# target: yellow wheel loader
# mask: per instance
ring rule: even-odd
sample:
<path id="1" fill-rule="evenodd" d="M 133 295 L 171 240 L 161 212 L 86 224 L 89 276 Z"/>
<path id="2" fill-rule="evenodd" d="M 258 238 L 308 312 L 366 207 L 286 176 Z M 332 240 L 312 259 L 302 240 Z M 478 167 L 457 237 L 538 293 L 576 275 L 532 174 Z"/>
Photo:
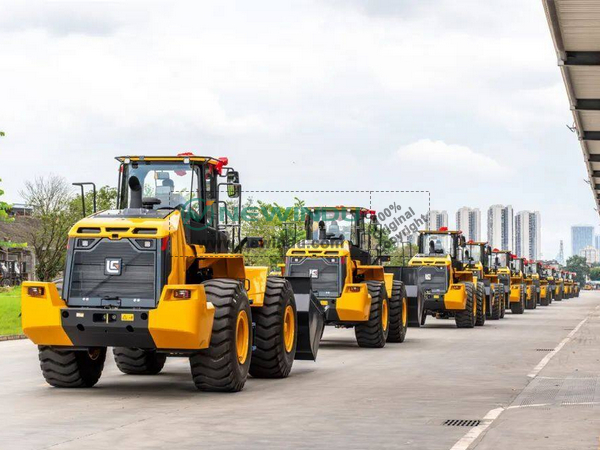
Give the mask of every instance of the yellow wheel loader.
<path id="1" fill-rule="evenodd" d="M 553 302 L 555 295 L 556 286 L 555 273 L 553 267 L 547 264 L 543 266 L 544 279 L 547 281 L 546 292 L 547 302 L 549 306 Z"/>
<path id="2" fill-rule="evenodd" d="M 467 256 L 465 239 L 460 231 L 449 231 L 445 226 L 436 231 L 430 230 L 419 232 L 418 241 L 419 253 L 409 261 L 409 266 L 417 268 L 419 293 L 423 300 L 424 316 L 430 315 L 437 318 L 454 318 L 457 328 L 473 328 L 478 323 L 478 318 L 485 317 L 484 298 L 478 297 L 476 283 L 477 277 L 472 266 L 474 260 Z"/>
<path id="3" fill-rule="evenodd" d="M 565 294 L 564 298 L 569 299 L 574 297 L 574 283 L 573 276 L 572 272 L 566 271 L 564 273 L 564 279 L 565 279 L 564 283 L 565 289 L 564 287 Z"/>
<path id="4" fill-rule="evenodd" d="M 310 278 L 312 291 L 324 308 L 326 325 L 354 329 L 357 342 L 360 347 L 381 348 L 388 342 L 403 342 L 406 335 L 408 319 L 408 308 L 404 284 L 393 279 L 393 274 L 384 272 L 383 266 L 377 263 L 382 260 L 381 255 L 373 257 L 371 253 L 371 238 L 374 230 L 381 230 L 374 211 L 359 207 L 336 206 L 308 208 L 305 220 L 305 238 L 287 251 L 284 270 L 287 279 L 293 279 L 298 276 Z"/>
<path id="5" fill-rule="evenodd" d="M 519 258 L 515 255 L 511 255 L 511 270 L 510 291 L 509 306 L 513 314 L 523 314 L 525 309 L 525 303 L 527 295 L 527 289 L 524 271 L 525 271 L 524 258 Z"/>
<path id="6" fill-rule="evenodd" d="M 283 378 L 290 373 L 294 359 L 315 358 L 322 326 L 318 303 L 306 288 L 294 292 L 292 282 L 280 277 L 267 277 L 267 267 L 246 267 L 241 251 L 244 246 L 261 247 L 262 239 L 254 237 L 241 238 L 238 226 L 228 228 L 220 219 L 224 202 L 220 198 L 221 186 L 241 205 L 241 189 L 238 172 L 227 166 L 227 159 L 182 154 L 177 156 L 120 156 L 117 209 L 97 212 L 79 221 L 70 229 L 62 292 L 53 283 L 27 282 L 22 287 L 22 323 L 24 332 L 39 348 L 42 373 L 49 384 L 58 387 L 91 387 L 97 383 L 101 375 L 108 347 L 112 347 L 117 366 L 125 374 L 153 375 L 160 372 L 168 355 L 189 358 L 193 381 L 198 389 L 208 391 L 239 391 L 244 387 L 248 374 L 256 377 Z"/>
<path id="7" fill-rule="evenodd" d="M 539 306 L 548 306 L 551 301 L 551 290 L 547 276 L 548 273 L 545 267 L 541 261 L 535 261 L 535 271 L 538 275 L 539 285 L 540 285 L 539 300 Z"/>
<path id="8" fill-rule="evenodd" d="M 479 314 L 485 314 L 485 318 L 495 320 L 499 320 L 502 316 L 502 309 L 504 301 L 504 287 L 500 281 L 498 273 L 492 265 L 492 250 L 487 242 L 479 242 L 469 241 L 466 245 L 465 255 L 467 255 L 469 266 L 476 277 L 476 292 L 484 297 L 485 301 L 481 302 L 485 311 Z"/>
<path id="9" fill-rule="evenodd" d="M 490 256 L 490 275 L 494 276 L 498 281 L 502 288 L 501 290 L 503 299 L 500 310 L 499 318 L 501 319 L 505 317 L 506 308 L 510 306 L 511 280 L 511 255 L 510 251 L 506 250 L 493 249 Z"/>
<path id="10" fill-rule="evenodd" d="M 562 301 L 565 297 L 564 271 L 556 267 L 555 272 L 555 295 L 554 299 L 557 301 Z"/>
<path id="11" fill-rule="evenodd" d="M 525 303 L 525 309 L 536 309 L 539 301 L 540 291 L 539 273 L 536 272 L 537 268 L 533 260 L 524 259 L 525 276 L 526 290 L 527 293 Z"/>

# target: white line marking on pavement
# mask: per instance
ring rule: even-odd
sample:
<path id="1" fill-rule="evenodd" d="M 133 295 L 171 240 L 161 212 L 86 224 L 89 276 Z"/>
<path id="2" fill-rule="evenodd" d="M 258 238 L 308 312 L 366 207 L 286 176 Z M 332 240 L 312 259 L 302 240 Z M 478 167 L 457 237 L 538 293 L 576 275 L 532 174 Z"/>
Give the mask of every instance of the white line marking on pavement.
<path id="1" fill-rule="evenodd" d="M 555 350 L 547 354 L 533 370 L 527 377 L 534 379 L 539 373 L 550 361 L 567 343 L 571 340 L 574 335 L 584 324 L 588 319 L 590 317 L 586 317 L 568 334 L 566 338 L 561 341 L 554 349 Z"/>
<path id="2" fill-rule="evenodd" d="M 508 408 L 500 407 L 489 411 L 480 424 L 467 432 L 450 450 L 467 450 L 484 431 L 506 410 L 518 408 L 519 406 L 506 407 Z M 587 317 L 577 324 L 577 326 L 555 347 L 554 351 L 544 357 L 528 376 L 530 378 L 535 378 L 539 373 L 558 352 L 566 345 L 590 317 Z M 543 404 L 537 405 L 528 405 L 531 406 L 547 406 Z M 600 305 L 599 305 L 594 309 L 600 309 Z"/>
<path id="3" fill-rule="evenodd" d="M 472 443 L 482 434 L 505 409 L 501 407 L 492 410 L 488 412 L 482 421 L 478 426 L 474 427 L 461 438 L 450 450 L 467 450 Z"/>

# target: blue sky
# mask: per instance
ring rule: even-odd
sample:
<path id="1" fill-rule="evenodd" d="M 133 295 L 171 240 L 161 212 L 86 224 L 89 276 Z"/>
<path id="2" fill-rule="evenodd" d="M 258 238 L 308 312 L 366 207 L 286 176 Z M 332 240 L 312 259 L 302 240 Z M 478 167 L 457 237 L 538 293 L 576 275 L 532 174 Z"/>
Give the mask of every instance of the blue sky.
<path id="1" fill-rule="evenodd" d="M 579 143 L 566 126 L 572 119 L 541 2 L 516 0 L 485 2 L 468 0 L 376 1 L 349 0 L 176 2 L 61 1 L 27 2 L 4 0 L 0 6 L 0 68 L 1 76 L 0 126 L 8 135 L 0 141 L 0 175 L 8 200 L 18 201 L 24 179 L 53 172 L 71 181 L 92 180 L 104 185 L 116 183 L 116 154 L 167 154 L 185 151 L 227 157 L 240 169 L 246 189 L 358 189 L 430 190 L 433 208 L 454 211 L 463 205 L 485 209 L 492 204 L 512 204 L 515 210 L 541 210 L 543 257 L 554 258 L 561 238 L 569 250 L 571 223 L 598 224 Z"/>

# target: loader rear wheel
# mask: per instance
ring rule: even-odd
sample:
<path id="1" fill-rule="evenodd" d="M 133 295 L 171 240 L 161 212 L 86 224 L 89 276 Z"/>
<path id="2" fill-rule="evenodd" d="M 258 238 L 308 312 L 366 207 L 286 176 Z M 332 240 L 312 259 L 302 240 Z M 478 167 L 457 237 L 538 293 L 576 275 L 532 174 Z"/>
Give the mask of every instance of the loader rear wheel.
<path id="1" fill-rule="evenodd" d="M 534 307 L 536 301 L 534 288 L 533 285 L 530 291 L 530 297 L 529 295 L 528 297 L 526 293 L 525 302 L 525 309 L 526 309 L 530 310 L 535 308 Z"/>
<path id="2" fill-rule="evenodd" d="M 504 301 L 504 294 L 502 285 L 494 284 L 490 286 L 490 296 L 492 297 L 491 302 L 491 309 L 490 320 L 500 320 L 502 313 L 502 305 Z"/>
<path id="3" fill-rule="evenodd" d="M 390 321 L 387 342 L 393 342 L 400 343 L 404 341 L 406 335 L 408 323 L 408 301 L 406 295 L 406 290 L 403 282 L 398 281 L 394 281 L 392 289 L 392 297 L 389 301 Z"/>
<path id="4" fill-rule="evenodd" d="M 100 378 L 106 357 L 106 348 L 96 348 L 85 351 L 61 350 L 46 346 L 39 346 L 39 358 L 43 375 L 47 383 L 54 387 L 67 388 L 88 388 L 94 386 Z"/>
<path id="5" fill-rule="evenodd" d="M 476 316 L 476 295 L 474 289 L 473 283 L 469 282 L 465 283 L 466 301 L 466 305 L 465 310 L 460 311 L 456 312 L 455 316 L 455 320 L 457 328 L 472 328 L 475 326 Z"/>
<path id="6" fill-rule="evenodd" d="M 501 307 L 501 313 L 500 318 L 502 319 L 505 317 L 507 305 L 509 303 L 510 299 L 510 294 L 508 293 L 504 293 L 503 291 L 503 299 Z"/>
<path id="7" fill-rule="evenodd" d="M 255 324 L 255 330 L 254 341 L 255 349 L 252 354 L 252 361 L 250 367 L 250 374 L 257 378 L 286 378 L 291 371 L 296 351 L 297 339 L 297 319 L 295 299 L 289 281 L 276 277 L 268 277 L 264 301 L 264 305 L 253 309 L 253 320 Z"/>
<path id="8" fill-rule="evenodd" d="M 385 346 L 389 331 L 389 313 L 386 318 L 385 312 L 388 308 L 388 300 L 384 284 L 378 281 L 366 281 L 368 292 L 371 297 L 371 306 L 368 320 L 355 326 L 355 335 L 359 346 L 365 348 L 381 348 Z"/>
<path id="9" fill-rule="evenodd" d="M 155 351 L 143 350 L 135 348 L 115 347 L 113 351 L 115 362 L 119 370 L 124 374 L 141 375 L 155 375 L 161 372 L 166 361 L 167 355 L 163 353 L 158 353 Z"/>
<path id="10" fill-rule="evenodd" d="M 250 366 L 252 342 L 250 326 L 252 316 L 248 299 L 246 292 L 239 281 L 230 279 L 214 279 L 203 282 L 205 290 L 207 301 L 213 304 L 215 311 L 211 338 L 209 348 L 201 350 L 191 356 L 190 361 L 191 372 L 195 386 L 201 391 L 228 392 L 236 392 L 242 390 L 246 382 Z"/>
<path id="11" fill-rule="evenodd" d="M 510 307 L 512 314 L 523 314 L 525 309 L 526 287 L 525 285 L 521 285 L 521 289 L 519 302 L 512 302 L 510 303 Z"/>
<path id="12" fill-rule="evenodd" d="M 477 283 L 476 290 L 476 302 L 477 302 L 476 319 L 475 326 L 482 326 L 485 324 L 486 316 L 486 299 L 485 286 L 481 283 Z"/>
<path id="13" fill-rule="evenodd" d="M 562 296 L 564 295 L 562 289 L 559 289 L 559 291 L 557 295 L 555 296 L 555 300 L 558 301 L 562 301 L 564 297 Z"/>

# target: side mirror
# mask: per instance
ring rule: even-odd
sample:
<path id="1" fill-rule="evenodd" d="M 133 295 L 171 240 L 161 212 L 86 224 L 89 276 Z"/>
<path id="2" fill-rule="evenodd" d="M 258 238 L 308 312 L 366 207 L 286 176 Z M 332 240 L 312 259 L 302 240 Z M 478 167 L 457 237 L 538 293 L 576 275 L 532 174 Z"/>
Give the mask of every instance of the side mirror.
<path id="1" fill-rule="evenodd" d="M 241 186 L 239 183 L 239 172 L 235 171 L 229 171 L 227 174 L 227 184 L 228 182 L 227 191 L 229 198 L 239 198 L 241 191 Z"/>

